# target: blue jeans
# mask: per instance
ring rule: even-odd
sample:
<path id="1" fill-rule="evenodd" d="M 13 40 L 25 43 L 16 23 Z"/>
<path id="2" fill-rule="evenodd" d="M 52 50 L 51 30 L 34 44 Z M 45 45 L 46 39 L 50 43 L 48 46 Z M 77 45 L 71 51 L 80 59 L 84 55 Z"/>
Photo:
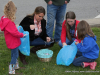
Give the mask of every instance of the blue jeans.
<path id="1" fill-rule="evenodd" d="M 57 42 L 61 39 L 60 38 L 61 33 L 62 25 L 64 18 L 66 10 L 66 6 L 68 5 L 65 4 L 61 6 L 59 6 L 51 4 L 52 5 L 47 5 L 47 21 L 46 30 L 49 37 L 53 38 L 53 34 L 54 24 L 55 19 L 56 21 L 55 28 L 55 32 L 54 36 L 55 42 Z"/>
<path id="2" fill-rule="evenodd" d="M 82 55 L 82 54 L 79 50 L 76 55 L 76 56 L 80 56 L 78 58 L 74 59 L 73 64 L 73 65 L 77 66 L 81 66 L 83 62 L 94 62 L 96 60 L 94 59 L 90 59 L 83 56 Z"/>
<path id="3" fill-rule="evenodd" d="M 11 60 L 10 64 L 16 64 L 16 60 L 18 59 L 19 53 L 18 48 L 20 47 L 18 47 L 14 49 L 11 49 Z"/>
<path id="4" fill-rule="evenodd" d="M 50 45 L 51 43 L 52 42 L 47 42 L 40 38 L 37 38 L 32 41 L 30 41 L 30 46 L 34 46 L 45 45 Z"/>
<path id="5" fill-rule="evenodd" d="M 71 44 L 74 42 L 75 38 L 74 39 L 73 37 L 71 42 L 66 36 L 66 44 L 70 45 Z M 62 44 L 61 39 L 58 43 L 59 46 L 62 47 Z"/>

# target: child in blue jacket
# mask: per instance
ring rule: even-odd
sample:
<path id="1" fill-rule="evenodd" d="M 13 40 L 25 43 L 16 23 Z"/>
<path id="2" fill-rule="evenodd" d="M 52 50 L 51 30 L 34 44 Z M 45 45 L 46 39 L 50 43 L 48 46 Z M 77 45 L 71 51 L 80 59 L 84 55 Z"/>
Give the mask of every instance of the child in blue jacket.
<path id="1" fill-rule="evenodd" d="M 86 21 L 82 20 L 84 21 L 80 21 L 77 27 L 77 31 L 78 37 L 81 41 L 82 39 L 81 43 L 77 42 L 74 43 L 78 46 L 76 47 L 80 50 L 76 53 L 78 54 L 75 56 L 79 57 L 77 58 L 73 61 L 73 65 L 77 66 L 81 66 L 85 68 L 85 67 L 90 66 L 90 69 L 94 70 L 97 64 L 98 63 L 94 61 L 98 58 L 99 54 L 99 48 L 96 42 L 96 37 L 92 31 L 89 25 Z"/>

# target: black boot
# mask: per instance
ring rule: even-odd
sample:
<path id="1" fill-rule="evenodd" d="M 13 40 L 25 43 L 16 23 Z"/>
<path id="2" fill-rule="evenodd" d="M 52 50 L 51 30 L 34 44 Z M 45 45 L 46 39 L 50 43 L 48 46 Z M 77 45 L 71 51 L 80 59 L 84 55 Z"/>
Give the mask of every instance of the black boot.
<path id="1" fill-rule="evenodd" d="M 37 51 L 41 49 L 50 48 L 50 46 L 40 45 L 38 46 L 32 47 L 30 50 L 30 52 L 36 54 L 36 50 Z"/>
<path id="2" fill-rule="evenodd" d="M 30 50 L 32 53 L 36 54 L 36 50 L 37 51 L 41 49 L 49 48 L 53 46 L 55 42 L 55 40 L 53 39 L 50 41 L 53 42 L 49 45 L 41 45 L 32 47 Z"/>
<path id="3" fill-rule="evenodd" d="M 36 54 L 36 51 L 38 51 L 38 47 L 36 45 L 34 48 L 33 46 L 30 50 L 30 52 Z"/>
<path id="4" fill-rule="evenodd" d="M 28 64 L 25 59 L 27 57 L 24 55 L 19 51 L 19 57 L 21 62 L 25 65 L 27 65 Z"/>

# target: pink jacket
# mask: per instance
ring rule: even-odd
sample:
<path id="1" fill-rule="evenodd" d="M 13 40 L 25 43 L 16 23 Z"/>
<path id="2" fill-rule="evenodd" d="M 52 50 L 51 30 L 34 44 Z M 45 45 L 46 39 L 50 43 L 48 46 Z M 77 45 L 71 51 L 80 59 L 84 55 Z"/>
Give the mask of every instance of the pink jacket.
<path id="1" fill-rule="evenodd" d="M 0 27 L 1 31 L 4 31 L 5 40 L 6 44 L 9 49 L 13 49 L 19 46 L 20 46 L 21 43 L 20 38 L 24 36 L 24 34 L 19 32 L 16 27 L 14 21 L 13 23 L 10 19 L 3 17 L 5 16 L 2 16 L 0 22 Z"/>

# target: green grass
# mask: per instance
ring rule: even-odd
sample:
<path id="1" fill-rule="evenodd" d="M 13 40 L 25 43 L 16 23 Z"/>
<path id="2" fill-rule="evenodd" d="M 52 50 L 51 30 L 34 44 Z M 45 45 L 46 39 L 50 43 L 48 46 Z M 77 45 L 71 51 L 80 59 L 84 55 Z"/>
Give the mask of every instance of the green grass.
<path id="1" fill-rule="evenodd" d="M 97 64 L 96 69 L 94 70 L 90 70 L 90 69 L 88 66 L 87 68 L 77 67 L 72 64 L 70 66 L 66 66 L 56 65 L 56 58 L 58 51 L 59 53 L 60 47 L 56 44 L 51 48 L 50 49 L 54 52 L 52 60 L 49 62 L 43 62 L 39 61 L 38 57 L 36 57 L 38 56 L 31 53 L 30 56 L 27 56 L 26 59 L 28 63 L 29 64 L 24 66 L 19 60 L 20 67 L 25 67 L 27 68 L 23 69 L 16 70 L 17 73 L 23 73 L 20 75 L 85 75 L 83 74 L 88 75 L 99 75 L 100 73 L 100 57 L 96 60 Z M 11 50 L 7 48 L 6 43 L 5 45 L 5 40 L 3 34 L 0 34 L 0 75 L 8 75 L 8 66 L 11 60 Z M 100 28 L 92 28 L 92 29 L 94 33 L 97 37 L 97 43 L 100 48 Z"/>

